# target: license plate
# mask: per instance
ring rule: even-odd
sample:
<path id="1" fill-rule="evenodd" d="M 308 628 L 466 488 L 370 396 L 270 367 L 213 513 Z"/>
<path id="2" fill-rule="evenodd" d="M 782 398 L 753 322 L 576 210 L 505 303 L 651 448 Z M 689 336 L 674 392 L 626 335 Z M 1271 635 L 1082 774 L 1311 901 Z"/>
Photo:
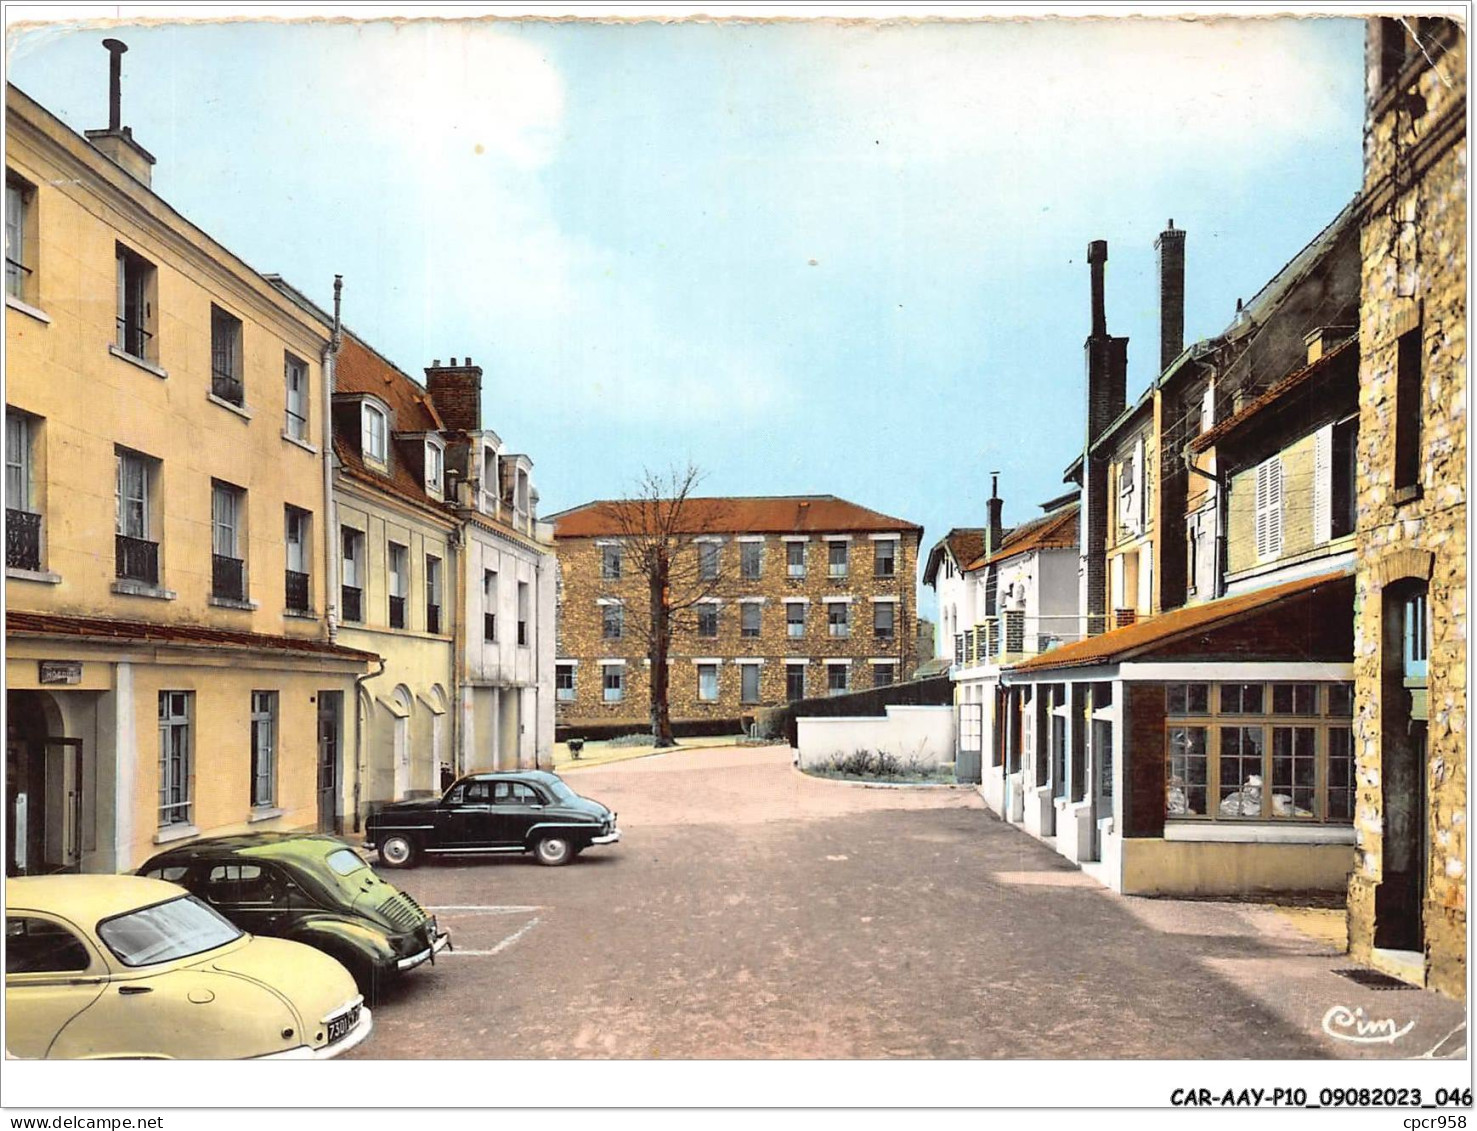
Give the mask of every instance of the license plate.
<path id="1" fill-rule="evenodd" d="M 350 1010 L 331 1019 L 327 1023 L 327 1043 L 331 1044 L 343 1037 L 355 1027 L 359 1019 L 361 1011 L 361 1006 L 356 1004 Z"/>

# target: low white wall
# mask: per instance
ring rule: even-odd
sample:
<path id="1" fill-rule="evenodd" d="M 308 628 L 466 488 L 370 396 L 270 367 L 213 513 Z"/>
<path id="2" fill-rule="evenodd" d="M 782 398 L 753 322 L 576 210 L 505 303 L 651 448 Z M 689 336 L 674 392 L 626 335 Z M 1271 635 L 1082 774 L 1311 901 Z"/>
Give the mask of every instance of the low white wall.
<path id="1" fill-rule="evenodd" d="M 890 706 L 885 707 L 886 717 L 801 717 L 797 719 L 798 743 L 798 764 L 804 769 L 827 767 L 835 759 L 844 758 L 860 750 L 890 753 L 906 767 L 911 761 L 920 768 L 929 769 L 954 761 L 956 745 L 954 708 L 950 706 Z"/>

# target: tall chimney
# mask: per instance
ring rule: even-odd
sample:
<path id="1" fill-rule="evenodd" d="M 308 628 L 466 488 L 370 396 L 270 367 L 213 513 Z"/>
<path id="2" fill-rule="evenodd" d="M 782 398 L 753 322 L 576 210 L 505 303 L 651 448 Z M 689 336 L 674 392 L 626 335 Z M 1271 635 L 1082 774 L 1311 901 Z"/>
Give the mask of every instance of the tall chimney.
<path id="1" fill-rule="evenodd" d="M 1086 379 L 1086 432 L 1084 440 L 1082 494 L 1079 522 L 1080 585 L 1079 598 L 1083 634 L 1091 635 L 1104 631 L 1106 610 L 1107 456 L 1093 453 L 1093 445 L 1124 410 L 1126 403 L 1126 367 L 1128 338 L 1109 336 L 1106 328 L 1105 305 L 1105 265 L 1109 254 L 1106 241 L 1091 241 L 1088 252 L 1091 280 L 1091 304 L 1092 330 L 1085 343 Z"/>
<path id="2" fill-rule="evenodd" d="M 1091 276 L 1091 333 L 1093 337 L 1101 337 L 1106 335 L 1104 266 L 1108 257 L 1108 246 L 1105 240 L 1090 241 L 1087 255 Z"/>
<path id="3" fill-rule="evenodd" d="M 1155 242 L 1158 263 L 1160 292 L 1161 350 L 1160 373 L 1164 371 L 1184 349 L 1184 293 L 1185 231 L 1176 229 L 1172 217 L 1165 231 L 1161 232 Z"/>
<path id="4" fill-rule="evenodd" d="M 110 38 L 101 43 L 110 54 L 109 75 L 109 124 L 106 130 L 87 130 L 84 135 L 93 146 L 146 186 L 151 185 L 151 171 L 156 159 L 133 139 L 131 128 L 121 125 L 121 57 L 128 49 L 126 44 L 119 40 Z"/>
<path id="5" fill-rule="evenodd" d="M 992 476 L 992 495 L 987 501 L 988 524 L 986 534 L 986 554 L 992 554 L 1000 549 L 1003 542 L 1002 501 L 998 496 L 998 471 L 993 471 Z"/>
<path id="6" fill-rule="evenodd" d="M 478 431 L 481 427 L 480 398 L 482 369 L 472 364 L 472 359 L 468 356 L 460 366 L 454 356 L 449 365 L 443 366 L 438 363 L 425 369 L 427 387 L 437 412 L 449 431 Z"/>

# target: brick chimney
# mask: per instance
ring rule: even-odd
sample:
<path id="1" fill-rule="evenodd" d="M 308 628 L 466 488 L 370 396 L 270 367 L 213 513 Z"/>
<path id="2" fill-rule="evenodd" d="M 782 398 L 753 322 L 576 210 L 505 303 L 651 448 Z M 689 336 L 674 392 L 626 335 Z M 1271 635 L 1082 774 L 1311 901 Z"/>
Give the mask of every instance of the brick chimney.
<path id="1" fill-rule="evenodd" d="M 1082 631 L 1089 636 L 1104 631 L 1106 606 L 1107 479 L 1108 461 L 1106 455 L 1094 455 L 1091 448 L 1126 407 L 1126 367 L 1128 339 L 1107 334 L 1105 311 L 1105 265 L 1109 254 L 1106 240 L 1091 241 L 1088 251 L 1091 285 L 1091 331 L 1084 345 L 1086 366 L 1086 430 L 1083 457 L 1083 487 L 1079 521 L 1080 569 L 1079 605 L 1083 618 Z"/>
<path id="2" fill-rule="evenodd" d="M 985 553 L 989 555 L 999 550 L 1003 542 L 1002 501 L 998 496 L 998 471 L 992 473 L 992 495 L 987 501 L 988 520 L 986 532 Z"/>
<path id="3" fill-rule="evenodd" d="M 1166 229 L 1156 238 L 1155 245 L 1158 262 L 1160 294 L 1160 325 L 1161 348 L 1160 373 L 1164 371 L 1184 349 L 1184 293 L 1185 231 L 1175 228 L 1172 217 Z"/>
<path id="4" fill-rule="evenodd" d="M 480 398 L 482 371 L 468 356 L 460 366 L 456 357 L 451 357 L 448 365 L 442 366 L 438 358 L 425 370 L 426 384 L 434 405 L 447 429 L 453 431 L 475 431 L 481 428 Z"/>
<path id="5" fill-rule="evenodd" d="M 157 159 L 134 140 L 131 127 L 121 126 L 121 57 L 129 49 L 121 40 L 105 39 L 102 44 L 110 53 L 109 124 L 107 130 L 85 130 L 85 136 L 93 146 L 146 186 L 151 185 L 151 169 Z"/>

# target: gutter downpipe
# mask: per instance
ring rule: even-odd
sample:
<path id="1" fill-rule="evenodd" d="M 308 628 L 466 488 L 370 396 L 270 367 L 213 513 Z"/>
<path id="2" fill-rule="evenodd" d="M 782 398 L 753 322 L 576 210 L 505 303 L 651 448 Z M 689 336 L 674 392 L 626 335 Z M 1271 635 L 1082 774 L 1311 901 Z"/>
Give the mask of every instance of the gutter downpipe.
<path id="1" fill-rule="evenodd" d="M 387 660 L 382 656 L 377 656 L 380 670 L 355 677 L 354 682 L 355 716 L 355 768 L 353 790 L 353 833 L 361 832 L 361 817 L 360 802 L 367 758 L 365 747 L 366 729 L 364 717 L 364 704 L 363 685 L 369 680 L 383 675 L 387 667 Z"/>
<path id="2" fill-rule="evenodd" d="M 330 339 L 323 352 L 321 369 L 323 381 L 324 401 L 322 431 L 323 469 L 326 515 L 324 537 L 327 574 L 325 589 L 325 615 L 329 642 L 336 642 L 338 632 L 339 584 L 340 571 L 338 526 L 333 488 L 333 399 L 336 376 L 336 357 L 342 342 L 341 317 L 342 275 L 335 275 L 333 317 Z"/>

